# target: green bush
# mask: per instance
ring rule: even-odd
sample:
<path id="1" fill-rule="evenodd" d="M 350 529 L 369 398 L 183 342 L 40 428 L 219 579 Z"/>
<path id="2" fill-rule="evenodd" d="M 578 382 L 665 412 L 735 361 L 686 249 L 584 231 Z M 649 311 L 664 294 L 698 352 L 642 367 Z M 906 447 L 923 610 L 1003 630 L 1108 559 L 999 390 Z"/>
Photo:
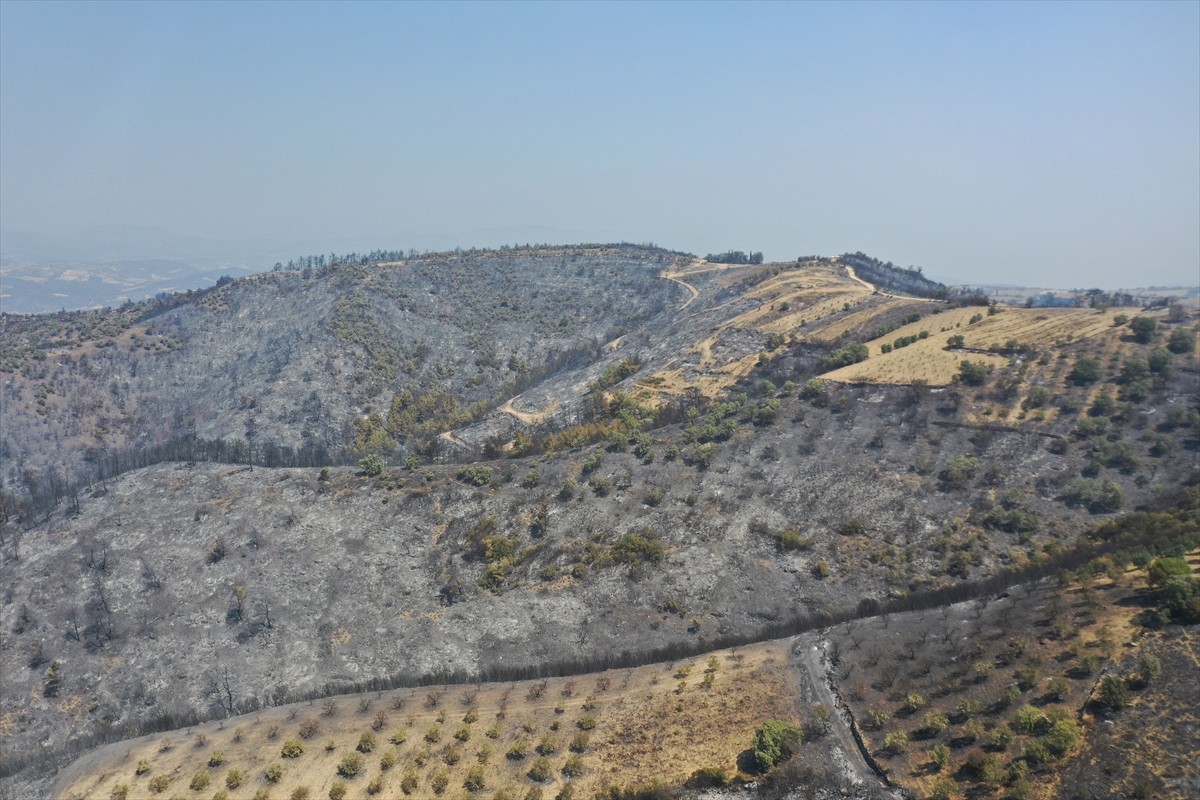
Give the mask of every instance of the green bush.
<path id="1" fill-rule="evenodd" d="M 344 800 L 347 795 L 347 785 L 342 781 L 335 781 L 331 787 L 328 795 L 330 800 Z"/>
<path id="2" fill-rule="evenodd" d="M 211 777 L 208 772 L 203 770 L 195 772 L 188 786 L 194 791 L 201 791 L 209 786 L 211 782 Z"/>
<path id="3" fill-rule="evenodd" d="M 161 793 L 166 791 L 170 784 L 170 777 L 164 774 L 153 777 L 148 784 L 148 788 L 155 793 Z"/>
<path id="4" fill-rule="evenodd" d="M 280 764 L 270 764 L 264 771 L 264 776 L 269 782 L 276 783 L 281 779 L 285 769 Z"/>
<path id="5" fill-rule="evenodd" d="M 285 758 L 295 758 L 300 756 L 304 751 L 304 746 L 302 741 L 296 737 L 288 740 L 282 745 L 281 752 L 281 756 Z"/>

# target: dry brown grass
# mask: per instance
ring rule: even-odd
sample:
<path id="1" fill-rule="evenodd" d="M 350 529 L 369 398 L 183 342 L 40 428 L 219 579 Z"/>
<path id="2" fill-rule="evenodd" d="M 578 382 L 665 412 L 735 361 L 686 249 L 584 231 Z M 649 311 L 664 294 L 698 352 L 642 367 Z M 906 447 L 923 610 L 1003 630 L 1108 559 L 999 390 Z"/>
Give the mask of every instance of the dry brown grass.
<path id="1" fill-rule="evenodd" d="M 788 663 L 787 642 L 771 642 L 684 660 L 570 678 L 469 686 L 449 686 L 356 695 L 279 708 L 109 746 L 68 768 L 59 798 L 110 798 L 115 784 L 129 784 L 131 797 L 156 797 L 147 786 L 156 775 L 170 776 L 170 786 L 162 796 L 208 797 L 222 787 L 231 767 L 246 775 L 240 786 L 228 792 L 230 800 L 251 799 L 260 788 L 269 788 L 271 798 L 289 798 L 296 787 L 308 786 L 311 798 L 323 800 L 336 780 L 345 780 L 349 797 L 365 797 L 369 782 L 382 778 L 382 797 L 438 797 L 432 779 L 443 770 L 449 779 L 442 796 L 462 798 L 468 769 L 482 768 L 488 793 L 503 789 L 519 799 L 533 786 L 541 785 L 549 798 L 567 781 L 562 768 L 570 756 L 579 755 L 587 771 L 574 781 L 577 796 L 590 797 L 606 784 L 629 785 L 655 780 L 680 783 L 699 767 L 720 767 L 734 773 L 738 755 L 750 745 L 755 728 L 768 717 L 797 718 L 797 683 Z M 383 718 L 362 772 L 352 779 L 339 779 L 336 766 L 372 728 L 381 713 Z M 527 775 L 545 736 L 554 738 L 558 749 L 548 757 L 553 779 L 540 785 Z M 317 732 L 304 740 L 304 753 L 296 758 L 281 757 L 282 743 L 298 735 L 303 725 L 316 721 Z M 572 754 L 568 746 L 590 714 L 596 720 L 584 752 Z M 212 784 L 198 795 L 187 787 L 197 771 L 209 771 Z M 528 742 L 529 754 L 520 760 L 505 756 L 518 740 Z M 273 763 L 285 769 L 277 784 L 268 783 L 263 772 Z M 407 796 L 400 783 L 410 770 L 418 776 L 418 787 Z M 395 765 L 383 771 L 380 758 L 394 749 Z M 399 745 L 388 741 L 395 731 L 404 730 L 407 739 Z M 206 766 L 214 751 L 224 755 L 220 767 Z M 135 766 L 144 758 L 151 768 L 139 777 Z M 447 756 L 457 747 L 460 760 L 448 765 Z M 454 739 L 460 728 L 470 733 L 465 742 Z M 711 683 L 705 686 L 706 671 L 714 664 Z"/>

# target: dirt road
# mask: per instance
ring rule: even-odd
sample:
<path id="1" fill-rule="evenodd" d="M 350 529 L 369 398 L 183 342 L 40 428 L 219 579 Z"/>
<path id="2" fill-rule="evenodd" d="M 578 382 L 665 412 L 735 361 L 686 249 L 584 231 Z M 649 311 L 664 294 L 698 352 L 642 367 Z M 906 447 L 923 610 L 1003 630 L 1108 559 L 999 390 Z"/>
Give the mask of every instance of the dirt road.
<path id="1" fill-rule="evenodd" d="M 887 786 L 867 763 L 851 730 L 849 716 L 833 691 L 830 680 L 830 669 L 825 652 L 826 641 L 819 631 L 803 634 L 794 640 L 791 650 L 793 665 L 800 673 L 801 678 L 812 687 L 819 702 L 834 712 L 834 718 L 829 734 L 836 743 L 833 754 L 838 766 L 849 782 L 862 791 L 862 797 L 883 797 L 902 800 L 907 796 L 901 791 Z"/>

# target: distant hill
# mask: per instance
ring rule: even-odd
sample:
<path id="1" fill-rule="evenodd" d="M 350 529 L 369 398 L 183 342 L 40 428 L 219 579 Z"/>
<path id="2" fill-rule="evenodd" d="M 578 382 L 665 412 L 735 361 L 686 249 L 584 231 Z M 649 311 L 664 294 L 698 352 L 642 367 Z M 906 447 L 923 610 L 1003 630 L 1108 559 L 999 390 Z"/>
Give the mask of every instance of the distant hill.
<path id="1" fill-rule="evenodd" d="M 251 270 L 235 267 L 212 269 L 174 260 L 124 260 L 100 263 L 67 261 L 61 262 L 7 263 L 0 267 L 0 310 L 6 313 L 25 314 L 51 313 L 62 310 L 96 309 L 149 299 L 164 293 L 168 294 L 212 286 L 223 274 L 235 277 L 251 274 Z"/>

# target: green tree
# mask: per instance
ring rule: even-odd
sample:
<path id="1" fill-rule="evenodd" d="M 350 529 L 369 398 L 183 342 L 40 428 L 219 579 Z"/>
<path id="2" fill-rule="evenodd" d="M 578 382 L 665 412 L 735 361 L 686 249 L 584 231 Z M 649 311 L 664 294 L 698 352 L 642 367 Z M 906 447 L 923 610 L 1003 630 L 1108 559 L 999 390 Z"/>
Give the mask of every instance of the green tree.
<path id="1" fill-rule="evenodd" d="M 1099 359 L 1084 356 L 1077 359 L 1072 370 L 1067 376 L 1070 381 L 1077 385 L 1089 385 L 1100 379 L 1103 373 L 1103 365 Z"/>
<path id="2" fill-rule="evenodd" d="M 381 457 L 376 454 L 372 453 L 360 459 L 358 466 L 361 472 L 368 477 L 375 477 L 381 475 L 385 466 Z"/>
<path id="3" fill-rule="evenodd" d="M 765 722 L 756 730 L 752 747 L 752 755 L 755 766 L 762 771 L 772 769 L 796 753 L 802 741 L 802 733 L 799 727 L 782 720 L 773 719 Z"/>
<path id="4" fill-rule="evenodd" d="M 1129 692 L 1126 680 L 1118 675 L 1108 675 L 1101 681 L 1100 690 L 1100 701 L 1113 710 L 1121 710 L 1127 705 L 1129 698 Z"/>
<path id="5" fill-rule="evenodd" d="M 1194 331 L 1180 327 L 1173 329 L 1169 337 L 1167 347 L 1172 353 L 1179 354 L 1189 354 L 1195 351 L 1197 337 Z"/>
<path id="6" fill-rule="evenodd" d="M 1142 316 L 1136 316 L 1129 322 L 1129 326 L 1135 337 L 1140 343 L 1148 343 L 1152 340 L 1157 327 L 1156 320 L 1150 317 Z"/>
<path id="7" fill-rule="evenodd" d="M 1157 589 L 1163 589 L 1172 578 L 1191 575 L 1191 568 L 1183 557 L 1161 557 L 1154 560 L 1147 569 L 1147 580 L 1150 586 Z"/>
<path id="8" fill-rule="evenodd" d="M 959 375 L 959 380 L 968 385 L 975 386 L 979 386 L 984 383 L 988 375 L 988 368 L 986 364 L 964 360 L 960 362 Z"/>

